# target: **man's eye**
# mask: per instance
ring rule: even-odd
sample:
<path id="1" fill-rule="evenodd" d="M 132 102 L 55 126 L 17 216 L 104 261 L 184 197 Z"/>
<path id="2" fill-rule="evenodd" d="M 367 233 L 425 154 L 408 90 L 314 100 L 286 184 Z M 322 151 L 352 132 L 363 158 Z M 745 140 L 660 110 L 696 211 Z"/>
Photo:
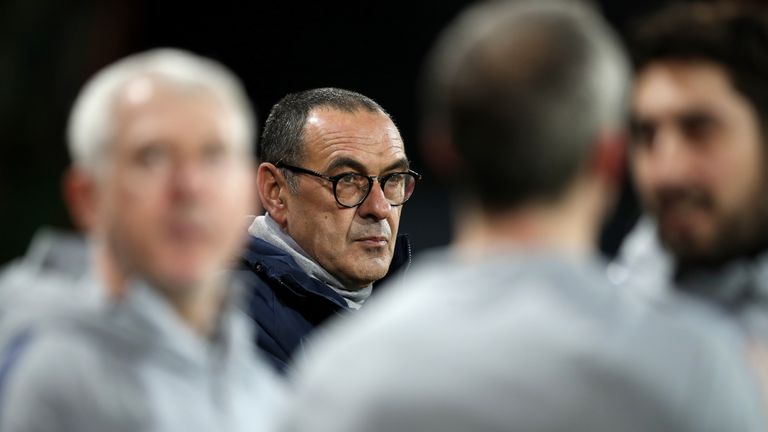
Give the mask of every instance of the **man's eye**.
<path id="1" fill-rule="evenodd" d="M 362 177 L 356 174 L 347 174 L 340 178 L 339 183 L 341 183 L 347 185 L 355 185 L 359 183 Z"/>
<path id="2" fill-rule="evenodd" d="M 702 141 L 709 137 L 713 132 L 715 128 L 715 122 L 708 118 L 702 117 L 694 117 L 683 120 L 682 127 L 686 136 L 696 141 Z"/>
<path id="3" fill-rule="evenodd" d="M 405 181 L 405 175 L 400 173 L 390 175 L 387 180 L 387 185 L 395 187 L 396 186 L 401 186 Z"/>
<path id="4" fill-rule="evenodd" d="M 137 153 L 135 159 L 138 164 L 145 167 L 149 167 L 156 166 L 162 163 L 166 160 L 168 155 L 166 150 L 162 147 L 158 145 L 151 145 L 141 148 Z"/>
<path id="5" fill-rule="evenodd" d="M 638 147 L 646 147 L 652 144 L 655 138 L 656 129 L 653 125 L 643 122 L 633 122 L 630 127 L 631 141 L 632 145 Z"/>
<path id="6" fill-rule="evenodd" d="M 217 162 L 221 160 L 225 157 L 227 152 L 225 146 L 220 143 L 213 143 L 206 146 L 203 151 L 203 156 L 206 161 L 211 162 Z"/>

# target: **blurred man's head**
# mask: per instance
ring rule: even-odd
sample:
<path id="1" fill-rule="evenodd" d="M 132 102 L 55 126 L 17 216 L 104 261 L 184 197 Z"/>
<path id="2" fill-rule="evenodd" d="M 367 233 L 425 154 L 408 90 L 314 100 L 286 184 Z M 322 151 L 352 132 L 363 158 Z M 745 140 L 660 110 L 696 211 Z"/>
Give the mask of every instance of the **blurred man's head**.
<path id="1" fill-rule="evenodd" d="M 364 287 L 386 275 L 392 258 L 402 206 L 413 191 L 415 176 L 409 173 L 409 164 L 400 134 L 389 115 L 373 100 L 355 92 L 331 88 L 321 88 L 288 95 L 274 106 L 266 122 L 258 157 L 262 163 L 259 170 L 259 192 L 261 202 L 270 215 L 305 252 L 326 270 L 351 289 Z M 371 182 L 364 176 L 377 176 L 378 180 Z"/>
<path id="2" fill-rule="evenodd" d="M 69 142 L 73 165 L 67 184 L 67 195 L 75 217 L 105 254 L 118 278 L 138 277 L 146 280 L 170 295 L 183 294 L 187 286 L 211 283 L 237 252 L 242 239 L 242 217 L 253 209 L 252 168 L 253 114 L 244 91 L 236 77 L 220 64 L 186 52 L 164 49 L 133 55 L 103 69 L 85 85 L 73 108 L 69 125 Z"/>
<path id="3" fill-rule="evenodd" d="M 425 121 L 426 139 L 442 140 L 457 152 L 459 163 L 453 176 L 456 188 L 488 214 L 507 212 L 542 203 L 555 203 L 568 194 L 580 179 L 615 177 L 621 154 L 620 136 L 625 113 L 625 90 L 628 78 L 628 65 L 616 39 L 601 19 L 580 2 L 540 1 L 483 2 L 460 17 L 441 37 L 428 66 Z"/>
<path id="4" fill-rule="evenodd" d="M 764 135 L 768 117 L 768 22 L 765 13 L 731 4 L 709 5 L 675 5 L 646 20 L 638 29 L 634 49 L 637 74 L 633 96 L 633 141 L 631 155 L 635 183 L 646 208 L 656 218 L 661 241 L 683 265 L 717 265 L 733 258 L 758 252 L 768 245 L 768 200 L 763 189 L 768 181 Z"/>

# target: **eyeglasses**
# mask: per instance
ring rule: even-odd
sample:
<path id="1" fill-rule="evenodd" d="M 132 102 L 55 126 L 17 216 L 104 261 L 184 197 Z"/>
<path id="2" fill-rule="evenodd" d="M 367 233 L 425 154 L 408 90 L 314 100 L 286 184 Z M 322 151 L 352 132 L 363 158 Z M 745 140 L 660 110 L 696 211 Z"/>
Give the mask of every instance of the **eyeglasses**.
<path id="1" fill-rule="evenodd" d="M 280 162 L 275 166 L 300 174 L 306 174 L 324 179 L 332 183 L 334 195 L 338 204 L 347 208 L 352 208 L 361 204 L 368 196 L 375 180 L 378 180 L 384 195 L 391 206 L 399 206 L 405 203 L 412 195 L 416 182 L 421 179 L 421 175 L 411 170 L 404 172 L 395 172 L 380 176 L 367 176 L 352 172 L 344 173 L 333 176 L 327 176 L 307 169 L 286 164 Z"/>

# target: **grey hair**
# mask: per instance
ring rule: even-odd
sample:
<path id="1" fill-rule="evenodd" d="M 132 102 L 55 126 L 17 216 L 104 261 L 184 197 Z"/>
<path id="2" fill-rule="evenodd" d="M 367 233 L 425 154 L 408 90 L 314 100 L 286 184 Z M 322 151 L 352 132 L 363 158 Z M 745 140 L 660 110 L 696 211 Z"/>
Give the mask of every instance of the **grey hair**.
<path id="1" fill-rule="evenodd" d="M 552 0 L 490 1 L 471 6 L 440 37 L 428 64 L 424 109 L 427 124 L 448 131 L 463 164 L 462 178 L 468 192 L 476 195 L 484 206 L 492 208 L 509 208 L 531 199 L 554 198 L 566 188 L 584 162 L 600 133 L 622 129 L 626 114 L 630 64 L 616 36 L 596 12 L 582 2 Z"/>
<path id="2" fill-rule="evenodd" d="M 267 162 L 275 164 L 279 162 L 295 165 L 300 164 L 304 157 L 304 134 L 306 121 L 312 110 L 319 108 L 328 108 L 351 113 L 358 111 L 379 112 L 392 120 L 388 113 L 377 103 L 369 97 L 353 91 L 337 88 L 329 87 L 325 88 L 317 88 L 289 94 L 284 97 L 273 106 L 266 121 L 261 141 L 257 149 L 257 156 L 260 162 Z M 289 171 L 283 170 L 289 186 L 294 193 L 297 189 L 297 184 L 293 175 Z"/>
<path id="3" fill-rule="evenodd" d="M 97 170 L 103 157 L 108 151 L 111 144 L 114 118 L 113 107 L 115 100 L 125 86 L 137 79 L 145 77 L 162 81 L 163 85 L 208 90 L 218 97 L 224 105 L 232 110 L 234 122 L 233 126 L 235 139 L 248 149 L 254 146 L 256 122 L 255 114 L 242 84 L 235 74 L 218 62 L 183 50 L 167 48 L 161 48 L 131 55 L 107 66 L 95 74 L 84 86 L 77 97 L 70 114 L 67 133 L 70 156 L 75 165 L 92 172 Z"/>

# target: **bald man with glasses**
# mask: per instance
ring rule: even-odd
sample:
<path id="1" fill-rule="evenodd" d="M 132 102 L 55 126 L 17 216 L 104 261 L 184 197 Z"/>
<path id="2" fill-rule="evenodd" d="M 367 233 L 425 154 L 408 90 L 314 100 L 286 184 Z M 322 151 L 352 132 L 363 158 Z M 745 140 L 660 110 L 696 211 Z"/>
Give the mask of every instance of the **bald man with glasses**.
<path id="1" fill-rule="evenodd" d="M 398 236 L 398 226 L 403 204 L 410 198 L 421 175 L 411 170 L 400 134 L 390 117 L 379 104 L 362 94 L 335 88 L 321 88 L 287 95 L 274 106 L 267 120 L 258 153 L 260 161 L 257 190 L 266 214 L 255 218 L 249 229 L 250 243 L 243 255 L 239 275 L 249 289 L 248 310 L 260 329 L 257 343 L 280 371 L 284 370 L 311 331 L 330 317 L 348 310 L 358 310 L 372 293 L 375 285 L 410 262 L 410 247 L 405 236 Z"/>

